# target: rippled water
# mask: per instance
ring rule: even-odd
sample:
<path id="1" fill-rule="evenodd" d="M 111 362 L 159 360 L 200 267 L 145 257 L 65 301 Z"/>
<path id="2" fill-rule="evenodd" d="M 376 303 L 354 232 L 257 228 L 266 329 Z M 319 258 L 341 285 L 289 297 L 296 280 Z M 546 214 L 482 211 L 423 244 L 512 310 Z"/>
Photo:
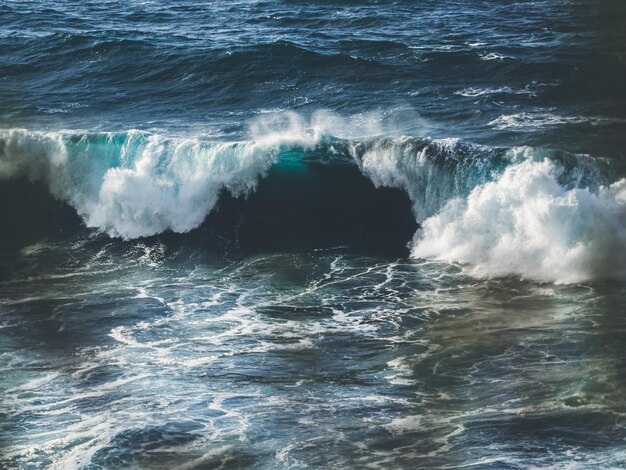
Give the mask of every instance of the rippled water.
<path id="1" fill-rule="evenodd" d="M 545 1 L 302 2 L 270 0 L 245 2 L 0 2 L 0 467 L 13 469 L 410 468 L 626 468 L 626 253 L 626 139 L 626 3 L 607 0 Z"/>
<path id="2" fill-rule="evenodd" d="M 285 109 L 308 111 L 324 108 L 346 115 L 376 110 L 388 114 L 398 107 L 419 115 L 427 124 L 401 116 L 399 126 L 405 134 L 427 133 L 440 137 L 463 137 L 493 145 L 514 142 L 608 153 L 623 145 L 624 103 L 624 3 L 608 0 L 505 2 L 456 0 L 452 2 L 336 2 L 264 1 L 197 4 L 193 2 L 73 2 L 3 2 L 0 18 L 2 55 L 2 122 L 25 125 L 115 130 L 137 127 L 186 132 L 226 134 L 243 132 L 249 119 L 261 113 Z M 547 125 L 546 132 L 527 134 L 531 130 Z"/>
<path id="3" fill-rule="evenodd" d="M 66 256 L 65 246 L 31 246 L 20 273 L 3 285 L 3 426 L 7 465 L 103 468 L 174 468 L 311 466 L 350 467 L 456 467 L 465 465 L 507 467 L 548 466 L 565 462 L 618 467 L 624 464 L 624 299 L 623 288 L 539 285 L 511 280 L 476 282 L 451 265 L 321 252 L 255 256 L 236 263 L 204 258 L 197 254 L 169 252 L 163 245 L 102 246 L 95 256 L 87 243 L 76 244 L 71 259 L 55 264 L 47 260 Z M 37 277 L 29 277 L 33 264 L 39 267 Z"/>

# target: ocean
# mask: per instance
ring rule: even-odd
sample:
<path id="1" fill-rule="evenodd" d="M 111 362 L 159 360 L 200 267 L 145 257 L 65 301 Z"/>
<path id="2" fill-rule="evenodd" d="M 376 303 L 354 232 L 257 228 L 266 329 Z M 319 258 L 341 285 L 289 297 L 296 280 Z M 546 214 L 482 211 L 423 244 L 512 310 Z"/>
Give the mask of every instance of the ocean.
<path id="1" fill-rule="evenodd" d="M 8 469 L 283 469 L 626 468 L 626 2 L 615 0 L 228 1 L 0 1 L 0 467 Z"/>

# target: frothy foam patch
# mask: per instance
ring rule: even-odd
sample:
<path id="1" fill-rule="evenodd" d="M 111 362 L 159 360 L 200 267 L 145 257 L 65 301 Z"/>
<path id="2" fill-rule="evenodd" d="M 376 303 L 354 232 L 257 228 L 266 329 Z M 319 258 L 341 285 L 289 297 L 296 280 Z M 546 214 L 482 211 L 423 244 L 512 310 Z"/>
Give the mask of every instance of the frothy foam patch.
<path id="1" fill-rule="evenodd" d="M 490 52 L 492 53 L 483 54 L 479 54 L 480 60 L 490 61 L 491 60 L 495 60 L 499 61 L 503 60 L 509 57 L 504 55 L 496 53 Z"/>
<path id="2" fill-rule="evenodd" d="M 584 188 L 565 189 L 557 180 L 564 170 L 555 162 L 530 160 L 509 166 L 499 179 L 476 187 L 467 198 L 454 198 L 437 214 L 425 220 L 414 241 L 412 256 L 419 258 L 433 258 L 469 264 L 466 269 L 473 275 L 484 278 L 514 274 L 538 281 L 564 283 L 574 283 L 606 278 L 623 278 L 626 273 L 626 254 L 623 249 L 626 244 L 626 178 L 607 186 L 601 186 L 597 192 Z"/>
<path id="3" fill-rule="evenodd" d="M 499 130 L 514 129 L 531 130 L 547 126 L 574 125 L 588 124 L 589 125 L 606 125 L 620 123 L 625 123 L 623 119 L 612 118 L 597 116 L 565 116 L 549 113 L 517 113 L 519 114 L 502 115 L 487 124 Z"/>
<path id="4" fill-rule="evenodd" d="M 487 88 L 471 87 L 460 90 L 453 93 L 456 95 L 467 97 L 475 97 L 492 95 L 497 94 L 524 95 L 535 96 L 536 92 L 532 90 L 528 87 L 517 89 L 506 86 L 503 87 L 495 88 Z"/>

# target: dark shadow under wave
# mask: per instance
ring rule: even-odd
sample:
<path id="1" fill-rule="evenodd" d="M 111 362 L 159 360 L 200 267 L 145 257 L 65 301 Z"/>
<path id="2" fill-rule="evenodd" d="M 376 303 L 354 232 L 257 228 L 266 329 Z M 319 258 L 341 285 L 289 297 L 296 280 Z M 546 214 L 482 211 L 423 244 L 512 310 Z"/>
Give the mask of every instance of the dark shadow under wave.
<path id="1" fill-rule="evenodd" d="M 409 252 L 408 244 L 417 227 L 411 208 L 411 202 L 405 192 L 394 188 L 377 188 L 360 171 L 356 165 L 325 166 L 312 163 L 304 170 L 290 171 L 280 167 L 272 168 L 267 177 L 261 180 L 256 191 L 246 197 L 236 197 L 224 190 L 213 211 L 197 229 L 181 234 L 169 231 L 145 238 L 153 242 L 162 242 L 174 250 L 186 246 L 235 256 L 263 252 L 294 252 L 341 247 L 345 251 L 382 254 L 392 256 L 407 256 Z M 10 229 L 0 231 L 0 244 L 5 255 L 12 253 L 17 255 L 21 249 L 43 240 L 58 241 L 97 236 L 104 243 L 110 243 L 109 237 L 86 228 L 80 218 L 70 206 L 53 198 L 44 185 L 23 179 L 2 181 L 0 188 L 0 218 L 8 223 Z"/>

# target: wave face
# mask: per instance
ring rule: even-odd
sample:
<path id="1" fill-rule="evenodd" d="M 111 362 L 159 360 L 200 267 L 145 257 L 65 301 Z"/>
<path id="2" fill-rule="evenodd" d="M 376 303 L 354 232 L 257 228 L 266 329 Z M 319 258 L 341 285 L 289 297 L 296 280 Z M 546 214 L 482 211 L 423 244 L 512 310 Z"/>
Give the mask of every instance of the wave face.
<path id="1" fill-rule="evenodd" d="M 114 237 L 129 239 L 154 235 L 167 231 L 186 233 L 200 226 L 216 208 L 239 213 L 245 223 L 233 222 L 233 239 L 241 236 L 240 225 L 255 226 L 259 237 L 280 239 L 277 232 L 288 232 L 290 226 L 303 225 L 308 232 L 346 231 L 345 238 L 319 237 L 314 240 L 354 242 L 354 233 L 403 219 L 399 213 L 380 205 L 399 205 L 399 199 L 372 197 L 363 175 L 376 187 L 398 188 L 409 196 L 416 230 L 410 252 L 415 258 L 433 258 L 466 264 L 468 272 L 481 278 L 513 274 L 540 281 L 575 282 L 624 276 L 626 261 L 619 248 L 626 242 L 626 204 L 625 179 L 610 184 L 609 169 L 603 160 L 551 150 L 530 148 L 491 148 L 456 139 L 397 137 L 342 138 L 329 136 L 326 128 L 293 129 L 295 114 L 286 121 L 293 128 L 271 133 L 263 124 L 255 128 L 257 139 L 238 142 L 210 142 L 197 138 L 177 138 L 136 131 L 121 133 L 46 133 L 15 129 L 0 133 L 0 177 L 23 177 L 45 183 L 52 195 L 72 206 L 86 225 Z M 387 211 L 394 215 L 357 227 L 368 214 L 355 208 L 370 205 L 372 219 Z M 271 171 L 273 175 L 259 195 L 252 196 L 259 183 Z M 393 228 L 403 236 L 412 224 L 400 222 Z M 221 223 L 234 213 L 207 220 L 208 225 Z M 277 212 L 283 217 L 283 223 L 269 215 Z M 333 174 L 340 175 L 341 182 L 331 183 Z M 305 201 L 321 200 L 317 207 Z M 302 233 L 291 238 L 306 239 Z"/>

